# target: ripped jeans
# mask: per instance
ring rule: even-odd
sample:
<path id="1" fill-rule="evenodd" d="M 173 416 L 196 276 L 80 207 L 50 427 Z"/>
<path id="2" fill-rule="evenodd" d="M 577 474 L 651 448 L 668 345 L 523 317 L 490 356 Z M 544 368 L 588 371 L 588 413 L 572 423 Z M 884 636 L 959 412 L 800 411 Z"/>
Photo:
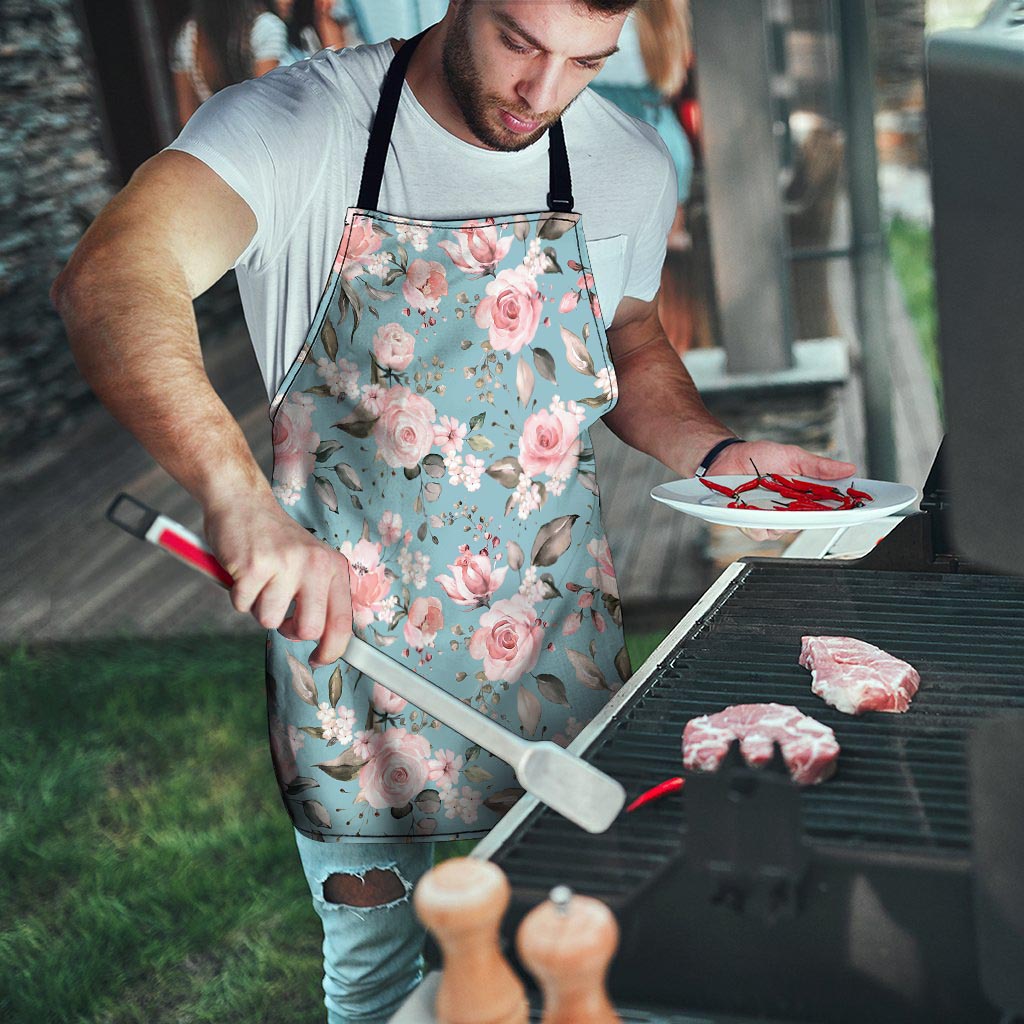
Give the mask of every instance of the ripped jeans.
<path id="1" fill-rule="evenodd" d="M 425 932 L 414 916 L 410 895 L 417 881 L 433 864 L 434 842 L 403 843 L 314 842 L 295 830 L 296 842 L 315 909 L 323 924 L 324 988 L 328 1024 L 382 1024 L 390 1018 L 421 979 Z"/>

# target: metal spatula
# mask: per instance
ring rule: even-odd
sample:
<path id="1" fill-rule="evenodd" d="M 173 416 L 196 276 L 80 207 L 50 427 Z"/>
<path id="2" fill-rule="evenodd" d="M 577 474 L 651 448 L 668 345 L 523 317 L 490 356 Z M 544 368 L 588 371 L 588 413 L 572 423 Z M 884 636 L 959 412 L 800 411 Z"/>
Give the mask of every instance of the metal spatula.
<path id="1" fill-rule="evenodd" d="M 591 834 L 606 831 L 625 804 L 625 789 L 616 781 L 551 741 L 530 741 L 518 736 L 354 635 L 342 657 L 347 663 L 511 765 L 523 789 Z M 233 579 L 219 563 L 203 540 L 184 527 L 126 494 L 120 494 L 107 511 L 108 519 L 137 537 L 149 541 L 229 588 Z"/>

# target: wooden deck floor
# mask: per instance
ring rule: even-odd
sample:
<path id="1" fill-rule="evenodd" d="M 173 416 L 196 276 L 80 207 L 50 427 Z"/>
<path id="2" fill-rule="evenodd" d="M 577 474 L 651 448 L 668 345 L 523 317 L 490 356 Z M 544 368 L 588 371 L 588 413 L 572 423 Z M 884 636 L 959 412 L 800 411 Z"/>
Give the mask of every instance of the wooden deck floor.
<path id="1" fill-rule="evenodd" d="M 200 514 L 193 501 L 100 406 L 72 436 L 50 442 L 25 461 L 0 470 L 4 499 L 0 522 L 5 542 L 0 559 L 7 585 L 0 601 L 0 642 L 117 635 L 156 635 L 261 631 L 254 621 L 233 611 L 226 594 L 199 575 L 107 523 L 104 512 L 118 492 L 127 491 L 198 531 Z M 711 582 L 716 571 L 702 560 L 700 524 L 651 501 L 649 489 L 671 476 L 660 464 L 626 446 L 599 424 L 594 437 L 607 534 L 616 558 L 627 627 L 638 632 L 672 625 Z M 893 371 L 898 401 L 896 426 L 904 481 L 922 483 L 940 437 L 932 387 L 897 288 L 891 281 L 888 298 L 893 336 Z M 261 465 L 270 472 L 271 448 L 263 387 L 242 322 L 206 351 L 208 373 L 228 407 L 240 422 Z M 843 429 L 850 457 L 857 458 L 863 434 L 857 380 L 847 388 L 842 404 Z M 851 322 L 849 289 L 840 276 L 831 283 L 839 320 Z"/>

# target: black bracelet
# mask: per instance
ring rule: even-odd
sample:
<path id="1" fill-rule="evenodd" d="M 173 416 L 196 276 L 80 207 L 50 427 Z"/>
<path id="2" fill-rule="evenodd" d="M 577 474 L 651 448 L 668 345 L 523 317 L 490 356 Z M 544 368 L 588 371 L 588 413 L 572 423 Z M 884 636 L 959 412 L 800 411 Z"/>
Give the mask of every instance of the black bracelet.
<path id="1" fill-rule="evenodd" d="M 719 442 L 708 451 L 704 458 L 700 463 L 695 473 L 695 477 L 699 478 L 705 476 L 715 459 L 727 448 L 733 444 L 744 443 L 744 439 L 737 437 L 732 437 Z"/>

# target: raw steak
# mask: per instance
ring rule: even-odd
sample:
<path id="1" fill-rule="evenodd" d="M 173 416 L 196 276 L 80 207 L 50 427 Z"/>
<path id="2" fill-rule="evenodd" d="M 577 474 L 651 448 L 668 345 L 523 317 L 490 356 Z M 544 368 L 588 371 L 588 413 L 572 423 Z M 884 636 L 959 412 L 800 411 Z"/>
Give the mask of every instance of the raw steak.
<path id="1" fill-rule="evenodd" d="M 897 713 L 906 711 L 919 686 L 920 676 L 912 666 L 865 642 L 847 637 L 803 636 L 799 664 L 812 672 L 811 691 L 841 712 L 856 715 L 868 711 L 892 712 Z"/>
<path id="2" fill-rule="evenodd" d="M 715 771 L 734 739 L 739 739 L 741 752 L 749 765 L 759 767 L 768 763 L 773 755 L 773 741 L 778 741 L 790 775 L 794 782 L 803 785 L 819 783 L 834 774 L 840 748 L 832 730 L 792 706 L 766 703 L 733 705 L 715 714 L 697 717 L 688 722 L 683 730 L 683 763 L 685 768 L 697 771 Z"/>

